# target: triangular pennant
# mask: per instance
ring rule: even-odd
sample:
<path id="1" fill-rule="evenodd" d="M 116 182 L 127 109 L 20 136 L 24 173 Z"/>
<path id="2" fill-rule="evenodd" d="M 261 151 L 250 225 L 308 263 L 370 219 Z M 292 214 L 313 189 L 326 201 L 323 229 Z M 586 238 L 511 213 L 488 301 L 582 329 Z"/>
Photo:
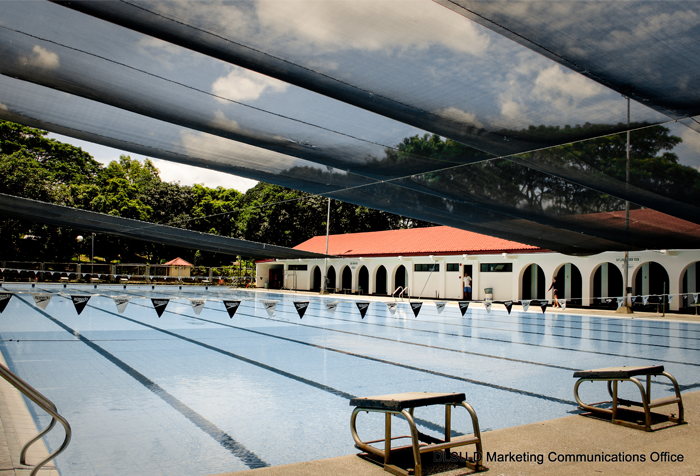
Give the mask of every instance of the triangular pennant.
<path id="1" fill-rule="evenodd" d="M 492 301 L 485 301 L 484 304 L 485 308 L 487 313 L 490 313 L 492 304 Z"/>
<path id="2" fill-rule="evenodd" d="M 276 300 L 261 300 L 262 303 L 264 308 L 268 315 L 268 316 L 272 317 L 274 315 L 277 303 L 280 301 Z"/>
<path id="3" fill-rule="evenodd" d="M 52 271 L 50 273 L 51 277 L 52 276 L 56 273 Z M 36 272 L 35 273 L 36 275 Z"/>
<path id="4" fill-rule="evenodd" d="M 622 297 L 617 297 L 617 309 L 620 309 L 624 301 L 624 298 Z"/>
<path id="5" fill-rule="evenodd" d="M 161 317 L 165 310 L 170 300 L 171 299 L 161 298 L 151 298 L 152 303 L 156 311 L 159 318 Z"/>
<path id="6" fill-rule="evenodd" d="M 38 273 L 38 271 L 34 271 L 35 277 Z"/>
<path id="7" fill-rule="evenodd" d="M 205 305 L 206 301 L 206 299 L 196 298 L 189 298 L 189 300 L 194 311 L 196 315 L 200 315 L 201 312 Z"/>
<path id="8" fill-rule="evenodd" d="M 327 312 L 334 313 L 338 306 L 339 302 L 337 301 L 324 301 L 325 307 Z"/>
<path id="9" fill-rule="evenodd" d="M 52 297 L 52 294 L 42 293 L 31 293 L 36 305 L 40 308 L 40 309 L 45 310 Z"/>
<path id="10" fill-rule="evenodd" d="M 1 292 L 0 295 L 0 314 L 4 311 L 13 295 L 13 293 Z"/>
<path id="11" fill-rule="evenodd" d="M 131 298 L 130 297 L 122 296 L 112 296 L 112 298 L 114 302 L 117 307 L 117 309 L 120 314 L 123 313 L 127 306 Z"/>
<path id="12" fill-rule="evenodd" d="M 532 300 L 524 300 L 526 301 L 521 301 L 522 307 L 523 307 L 523 311 L 527 312 L 529 308 L 531 301 Z"/>
<path id="13" fill-rule="evenodd" d="M 542 301 L 540 301 L 539 304 L 541 308 L 544 314 L 548 306 L 548 302 L 544 300 Z"/>
<path id="14" fill-rule="evenodd" d="M 643 304 L 645 307 L 648 303 L 648 301 L 650 296 L 648 295 L 644 295 L 643 297 L 642 295 Z"/>
<path id="15" fill-rule="evenodd" d="M 438 314 L 442 313 L 446 305 L 446 302 L 442 302 L 436 301 L 435 303 L 437 311 Z"/>
<path id="16" fill-rule="evenodd" d="M 563 310 L 566 309 L 566 299 L 557 299 L 557 301 L 559 305 Z"/>
<path id="17" fill-rule="evenodd" d="M 387 307 L 392 314 L 396 312 L 398 304 L 395 302 L 386 302 Z"/>
<path id="18" fill-rule="evenodd" d="M 299 315 L 300 319 L 303 318 L 304 315 L 309 306 L 310 302 L 306 301 L 307 302 L 295 302 L 293 303 Z"/>
<path id="19" fill-rule="evenodd" d="M 699 294 L 697 293 L 693 293 L 693 296 L 694 304 L 697 304 L 698 302 L 698 298 Z"/>
<path id="20" fill-rule="evenodd" d="M 638 296 L 632 296 L 630 297 L 631 305 L 633 306 Z"/>
<path id="21" fill-rule="evenodd" d="M 467 301 L 459 301 L 458 303 L 460 311 L 462 316 L 464 316 L 469 306 L 469 302 Z"/>
<path id="22" fill-rule="evenodd" d="M 507 310 L 508 314 L 510 314 L 512 309 L 513 303 L 513 301 L 506 301 L 503 303 Z"/>
<path id="23" fill-rule="evenodd" d="M 224 300 L 223 302 L 230 318 L 232 318 L 235 314 L 241 303 L 241 301 L 239 300 Z"/>
<path id="24" fill-rule="evenodd" d="M 131 279 L 131 275 L 127 275 L 127 280 L 130 280 Z"/>
<path id="25" fill-rule="evenodd" d="M 90 295 L 71 295 L 70 297 L 79 316 L 86 306 L 88 302 L 92 296 Z"/>
<path id="26" fill-rule="evenodd" d="M 668 303 L 670 304 L 672 301 L 674 295 L 670 295 L 669 293 L 668 298 Z"/>
<path id="27" fill-rule="evenodd" d="M 369 302 L 356 302 L 356 304 L 360 313 L 362 318 L 364 318 L 366 314 L 370 304 Z"/>
<path id="28" fill-rule="evenodd" d="M 417 317 L 422 307 L 423 302 L 413 302 L 409 304 L 414 314 L 414 317 Z"/>

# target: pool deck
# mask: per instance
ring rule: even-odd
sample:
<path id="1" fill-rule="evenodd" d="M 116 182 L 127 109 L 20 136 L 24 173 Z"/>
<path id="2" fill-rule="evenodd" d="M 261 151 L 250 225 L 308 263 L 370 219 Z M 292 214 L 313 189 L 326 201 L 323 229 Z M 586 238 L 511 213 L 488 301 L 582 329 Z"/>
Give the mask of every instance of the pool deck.
<path id="1" fill-rule="evenodd" d="M 621 476 L 641 474 L 650 475 L 666 475 L 671 474 L 700 475 L 700 391 L 683 393 L 687 424 L 665 428 L 648 433 L 577 415 L 482 433 L 485 452 L 500 455 L 507 459 L 526 454 L 533 458 L 542 455 L 544 463 L 508 461 L 486 461 L 487 474 L 497 475 L 566 474 L 570 475 L 607 474 Z M 28 476 L 32 468 L 18 464 L 22 445 L 38 433 L 34 422 L 20 393 L 4 380 L 0 378 L 0 475 Z M 334 458 L 221 474 L 216 476 L 321 476 L 340 474 L 356 476 L 384 476 L 388 474 L 380 467 L 366 461 L 354 454 Z M 619 314 L 609 311 L 576 309 L 556 310 L 560 313 L 629 319 L 647 319 L 683 322 L 700 322 L 700 316 L 672 313 L 664 316 L 654 313 Z M 646 462 L 601 463 L 548 461 L 551 453 L 558 455 L 574 454 L 593 455 L 604 453 L 608 455 L 644 455 Z M 29 453 L 29 463 L 37 462 L 48 454 L 44 443 L 40 441 L 34 444 Z M 650 462 L 653 452 L 683 455 L 683 462 Z M 338 295 L 339 299 L 388 302 L 386 297 Z M 59 476 L 55 468 L 50 461 L 38 474 L 42 476 Z M 450 475 L 472 474 L 467 468 L 436 474 Z M 315 296 L 319 294 L 276 290 L 275 293 Z M 350 437 L 349 421 L 351 410 L 348 406 L 348 433 L 339 437 Z M 673 412 L 675 405 L 656 410 L 663 413 L 666 408 Z M 574 386 L 574 378 L 562 384 Z M 0 363 L 6 365 L 1 353 Z M 267 291 L 257 290 L 263 294 Z"/>
<path id="2" fill-rule="evenodd" d="M 668 427 L 651 432 L 646 432 L 579 415 L 486 432 L 482 434 L 484 452 L 500 455 L 507 459 L 519 455 L 542 455 L 543 463 L 531 462 L 485 462 L 488 471 L 482 474 L 493 475 L 589 475 L 594 474 L 623 476 L 640 474 L 666 476 L 670 474 L 691 476 L 700 474 L 700 392 L 683 393 L 685 413 L 688 424 Z M 216 476 L 316 476 L 339 475 L 366 476 L 387 476 L 382 468 L 353 455 L 334 458 L 223 474 Z M 589 462 L 556 462 L 557 455 L 594 455 L 603 453 L 610 455 L 644 455 L 646 462 L 601 463 Z M 651 462 L 654 451 L 660 455 L 666 452 L 675 455 L 683 455 L 683 462 Z M 437 474 L 454 476 L 474 473 L 467 468 Z M 345 437 L 350 438 L 349 420 L 350 410 L 348 408 L 348 430 Z M 675 406 L 656 408 L 660 413 Z M 567 383 L 573 388 L 574 379 Z M 552 457 L 555 461 L 548 461 L 552 453 Z"/>

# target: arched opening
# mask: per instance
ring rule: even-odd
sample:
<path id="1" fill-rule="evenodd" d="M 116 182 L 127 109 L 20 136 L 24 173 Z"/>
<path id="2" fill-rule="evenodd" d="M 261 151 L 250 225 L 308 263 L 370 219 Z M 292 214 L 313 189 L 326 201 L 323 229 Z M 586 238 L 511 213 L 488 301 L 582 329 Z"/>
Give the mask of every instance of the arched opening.
<path id="1" fill-rule="evenodd" d="M 361 266 L 358 272 L 358 291 L 361 291 L 363 293 L 369 293 L 369 273 L 366 266 Z"/>
<path id="2" fill-rule="evenodd" d="M 329 266 L 327 273 L 328 283 L 328 289 L 329 291 L 337 289 L 336 288 L 336 272 L 333 266 Z"/>
<path id="3" fill-rule="evenodd" d="M 557 278 L 557 288 L 559 292 L 558 299 L 567 299 L 567 305 L 582 305 L 582 277 L 578 268 L 571 263 L 566 263 L 560 267 L 556 276 Z"/>
<path id="4" fill-rule="evenodd" d="M 661 295 L 665 293 L 669 293 L 670 287 L 670 283 L 668 273 L 662 265 L 656 262 L 648 262 L 638 266 L 635 272 L 633 293 L 640 296 L 649 295 Z M 661 297 L 656 299 L 650 299 L 649 302 L 654 304 L 660 301 Z"/>
<path id="5" fill-rule="evenodd" d="M 397 289 L 399 287 L 406 287 L 408 279 L 407 278 L 407 273 L 406 268 L 401 264 L 397 269 L 395 273 L 395 278 L 394 276 L 395 284 L 394 289 Z"/>
<path id="6" fill-rule="evenodd" d="M 613 263 L 607 262 L 602 264 L 594 271 L 592 286 L 592 304 L 607 304 L 607 298 L 614 298 L 623 296 L 623 276 L 621 270 Z M 616 307 L 616 300 L 614 302 Z"/>
<path id="7" fill-rule="evenodd" d="M 680 288 L 682 293 L 688 293 L 690 296 L 685 296 L 681 302 L 681 307 L 691 307 L 691 304 L 694 304 L 694 297 L 691 295 L 698 293 L 699 288 L 697 281 L 700 271 L 700 262 L 696 262 L 689 265 L 684 272 L 681 280 L 681 284 Z M 699 298 L 699 304 L 700 302 L 700 296 Z"/>
<path id="8" fill-rule="evenodd" d="M 312 276 L 311 291 L 320 291 L 322 282 L 322 274 L 320 268 L 317 266 L 315 266 L 312 273 Z"/>
<path id="9" fill-rule="evenodd" d="M 349 266 L 345 266 L 343 269 L 342 274 L 342 288 L 345 289 L 352 289 L 352 272 Z"/>
<path id="10" fill-rule="evenodd" d="M 545 275 L 541 267 L 536 264 L 532 264 L 524 269 L 522 277 L 522 299 L 528 300 L 531 299 L 546 299 L 546 282 Z"/>
<path id="11" fill-rule="evenodd" d="M 389 293 L 387 293 L 387 273 L 386 268 L 381 264 L 376 271 L 375 288 L 375 294 L 385 295 Z"/>

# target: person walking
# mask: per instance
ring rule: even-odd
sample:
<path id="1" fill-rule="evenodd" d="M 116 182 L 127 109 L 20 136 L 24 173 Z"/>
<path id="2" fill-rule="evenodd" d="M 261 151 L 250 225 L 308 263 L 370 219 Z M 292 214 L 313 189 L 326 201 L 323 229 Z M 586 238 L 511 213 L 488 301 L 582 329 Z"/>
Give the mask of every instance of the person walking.
<path id="1" fill-rule="evenodd" d="M 465 270 L 465 274 L 463 278 L 464 292 L 464 299 L 467 300 L 471 300 L 471 295 L 472 289 L 471 287 L 472 279 Z"/>
<path id="2" fill-rule="evenodd" d="M 557 279 L 558 278 L 554 277 L 549 289 L 547 291 L 552 290 L 553 298 L 553 307 L 561 307 L 558 302 L 558 298 Z"/>

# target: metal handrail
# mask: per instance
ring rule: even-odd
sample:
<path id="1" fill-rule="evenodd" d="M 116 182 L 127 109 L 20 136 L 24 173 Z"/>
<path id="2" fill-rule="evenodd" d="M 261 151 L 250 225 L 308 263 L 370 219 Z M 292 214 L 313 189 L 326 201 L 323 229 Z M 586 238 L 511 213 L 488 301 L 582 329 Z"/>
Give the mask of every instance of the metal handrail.
<path id="1" fill-rule="evenodd" d="M 58 413 L 55 404 L 3 365 L 0 363 L 0 375 L 7 381 L 50 415 L 53 417 L 50 425 L 23 446 L 20 457 L 20 464 L 30 466 L 26 462 L 26 455 L 29 447 L 50 431 L 54 427 L 57 419 L 63 425 L 66 433 L 65 439 L 62 445 L 56 450 L 36 465 L 29 476 L 35 476 L 40 469 L 47 463 L 63 452 L 70 442 L 72 433 L 69 423 Z"/>
<path id="2" fill-rule="evenodd" d="M 399 299 L 400 297 L 403 301 L 403 297 L 404 293 L 408 292 L 410 288 L 406 287 L 405 286 L 399 295 Z M 410 294 L 407 294 L 407 296 L 410 303 Z"/>

